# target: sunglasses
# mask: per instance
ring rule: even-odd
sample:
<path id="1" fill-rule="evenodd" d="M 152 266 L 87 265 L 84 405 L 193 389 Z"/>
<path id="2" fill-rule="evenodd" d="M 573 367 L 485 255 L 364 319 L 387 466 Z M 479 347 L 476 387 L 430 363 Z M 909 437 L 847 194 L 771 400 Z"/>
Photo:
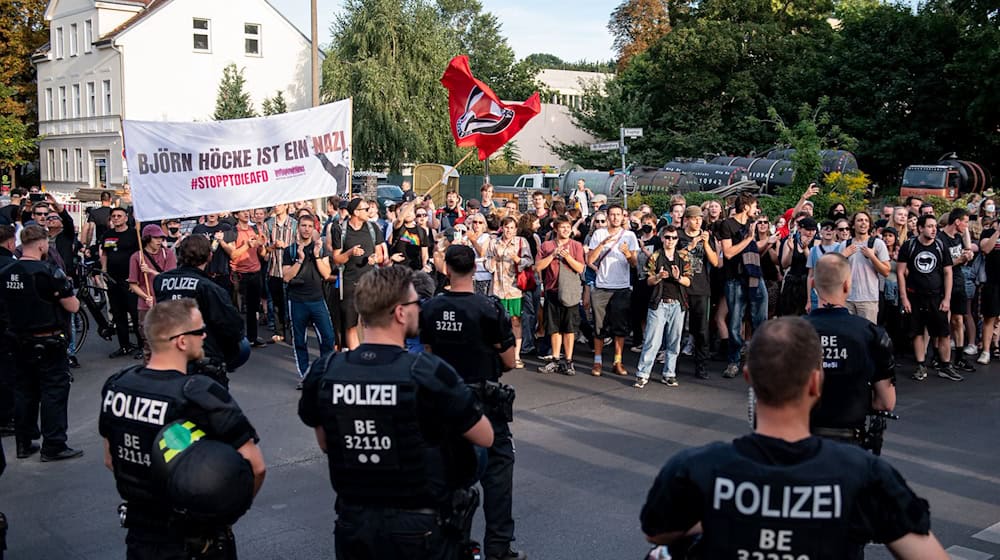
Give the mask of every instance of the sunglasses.
<path id="1" fill-rule="evenodd" d="M 416 213 L 416 217 L 420 218 L 421 217 L 426 217 L 429 215 L 426 213 L 420 212 L 422 213 Z"/>
<path id="2" fill-rule="evenodd" d="M 771 223 L 767 220 L 760 220 L 759 219 L 758 224 L 769 224 Z"/>
<path id="3" fill-rule="evenodd" d="M 594 223 L 598 224 L 602 224 L 606 223 L 606 220 L 594 220 Z"/>
<path id="4" fill-rule="evenodd" d="M 679 237 L 675 235 L 673 236 L 663 236 L 664 241 L 665 240 L 676 241 L 678 238 Z"/>
<path id="5" fill-rule="evenodd" d="M 177 338 L 190 335 L 191 336 L 204 336 L 207 332 L 207 326 L 203 325 L 200 328 L 180 333 L 172 336 L 166 340 L 171 341 Z"/>
<path id="6" fill-rule="evenodd" d="M 423 298 L 419 299 L 407 302 L 403 302 L 396 305 L 404 307 L 411 305 L 416 305 L 421 306 L 424 302 L 425 301 Z"/>
<path id="7" fill-rule="evenodd" d="M 839 227 L 838 226 L 837 231 L 848 231 L 851 229 L 848 227 Z"/>
<path id="8" fill-rule="evenodd" d="M 40 216 L 44 217 L 48 215 L 47 214 L 46 212 L 33 212 L 32 215 L 35 216 Z"/>

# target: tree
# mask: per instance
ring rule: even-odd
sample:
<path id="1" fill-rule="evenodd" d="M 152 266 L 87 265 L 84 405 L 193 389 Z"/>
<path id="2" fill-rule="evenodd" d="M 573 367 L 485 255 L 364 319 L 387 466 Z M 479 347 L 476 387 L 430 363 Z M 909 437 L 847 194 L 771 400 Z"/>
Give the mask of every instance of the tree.
<path id="1" fill-rule="evenodd" d="M 16 92 L 14 88 L 0 84 L 0 126 L 0 173 L 11 171 L 17 166 L 28 162 L 28 156 L 37 146 L 38 138 L 32 135 L 29 127 L 21 117 L 8 112 L 8 108 L 16 105 L 13 99 Z"/>
<path id="2" fill-rule="evenodd" d="M 267 116 L 285 113 L 287 112 L 287 104 L 282 91 L 278 90 L 273 98 L 265 98 L 262 104 L 262 111 L 263 115 Z"/>
<path id="3" fill-rule="evenodd" d="M 648 49 L 651 44 L 670 31 L 671 25 L 668 0 L 625 0 L 612 13 L 607 27 L 614 37 L 613 46 L 619 56 L 618 62 L 619 68 L 624 68 L 632 57 Z"/>
<path id="4" fill-rule="evenodd" d="M 249 94 L 245 89 L 246 82 L 242 69 L 240 69 L 232 62 L 224 68 L 222 79 L 219 86 L 215 111 L 212 117 L 216 120 L 225 120 L 247 118 L 257 116 Z"/>
<path id="5" fill-rule="evenodd" d="M 37 88 L 35 68 L 31 62 L 31 54 L 50 39 L 44 17 L 44 12 L 47 4 L 46 0 L 9 0 L 0 3 L 0 85 L 10 86 L 0 97 L 0 116 L 4 146 L 0 146 L 0 173 L 8 173 L 16 179 L 12 161 L 24 163 L 35 159 L 37 127 Z"/>
<path id="6" fill-rule="evenodd" d="M 348 0 L 332 25 L 333 39 L 324 62 L 322 95 L 325 102 L 353 97 L 354 121 L 359 124 L 354 129 L 353 160 L 360 169 L 383 169 L 398 172 L 404 161 L 455 162 L 457 153 L 449 129 L 447 93 L 438 80 L 455 52 L 451 36 L 436 8 L 420 0 Z"/>

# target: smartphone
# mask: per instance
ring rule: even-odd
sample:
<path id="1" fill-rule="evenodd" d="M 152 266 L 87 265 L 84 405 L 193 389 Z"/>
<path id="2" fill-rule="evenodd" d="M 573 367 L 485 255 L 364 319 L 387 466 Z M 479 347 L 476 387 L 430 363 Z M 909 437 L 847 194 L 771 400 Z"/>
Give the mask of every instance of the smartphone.
<path id="1" fill-rule="evenodd" d="M 460 242 L 462 239 L 462 233 L 459 231 L 455 231 L 453 234 L 453 242 Z"/>
<path id="2" fill-rule="evenodd" d="M 46 195 L 43 193 L 29 193 L 29 200 L 34 203 L 44 201 L 46 200 Z"/>

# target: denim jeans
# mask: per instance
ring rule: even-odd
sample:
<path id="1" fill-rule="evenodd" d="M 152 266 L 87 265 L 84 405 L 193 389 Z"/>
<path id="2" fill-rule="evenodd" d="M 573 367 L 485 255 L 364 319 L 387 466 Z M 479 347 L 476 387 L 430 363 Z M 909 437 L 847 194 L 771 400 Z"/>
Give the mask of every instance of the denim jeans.
<path id="1" fill-rule="evenodd" d="M 320 299 L 313 301 L 304 301 L 288 300 L 290 321 L 292 325 L 294 351 L 297 370 L 300 377 L 304 377 L 310 365 L 306 338 L 306 329 L 311 323 L 318 338 L 321 356 L 333 351 L 334 333 L 330 313 L 324 300 Z"/>
<path id="2" fill-rule="evenodd" d="M 665 341 L 665 360 L 663 372 L 663 376 L 676 376 L 676 364 L 680 348 L 681 335 L 684 323 L 684 310 L 679 302 L 666 303 L 661 301 L 655 309 L 649 309 L 647 314 L 643 345 L 638 365 L 637 377 L 649 379 L 650 371 L 661 345 L 661 341 Z"/>
<path id="3" fill-rule="evenodd" d="M 540 286 L 536 285 L 535 289 L 529 292 L 522 292 L 522 312 L 521 316 L 522 338 L 522 353 L 528 353 L 535 351 L 535 335 L 537 324 L 537 319 L 540 300 Z"/>
<path id="4" fill-rule="evenodd" d="M 729 339 L 728 363 L 733 364 L 738 364 L 740 351 L 744 342 L 741 336 L 742 325 L 748 302 L 752 327 L 755 331 L 767 318 L 768 296 L 763 278 L 751 296 L 743 285 L 741 279 L 728 279 L 725 285 L 725 296 L 729 312 L 728 319 Z"/>

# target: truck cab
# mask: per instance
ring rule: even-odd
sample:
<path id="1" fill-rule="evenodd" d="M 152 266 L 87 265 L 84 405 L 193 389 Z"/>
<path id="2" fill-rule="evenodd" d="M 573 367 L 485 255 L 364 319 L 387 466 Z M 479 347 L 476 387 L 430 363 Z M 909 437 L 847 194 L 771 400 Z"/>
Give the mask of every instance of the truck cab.
<path id="1" fill-rule="evenodd" d="M 913 196 L 922 197 L 935 196 L 954 201 L 959 195 L 960 179 L 958 171 L 951 166 L 943 165 L 911 165 L 904 170 L 900 193 L 902 197 Z"/>
<path id="2" fill-rule="evenodd" d="M 512 186 L 494 185 L 494 195 L 496 199 L 517 201 L 521 211 L 527 210 L 530 206 L 531 195 L 536 191 L 543 191 L 547 200 L 551 201 L 552 193 L 558 193 L 560 189 L 560 175 L 553 173 L 534 173 L 520 175 Z"/>

